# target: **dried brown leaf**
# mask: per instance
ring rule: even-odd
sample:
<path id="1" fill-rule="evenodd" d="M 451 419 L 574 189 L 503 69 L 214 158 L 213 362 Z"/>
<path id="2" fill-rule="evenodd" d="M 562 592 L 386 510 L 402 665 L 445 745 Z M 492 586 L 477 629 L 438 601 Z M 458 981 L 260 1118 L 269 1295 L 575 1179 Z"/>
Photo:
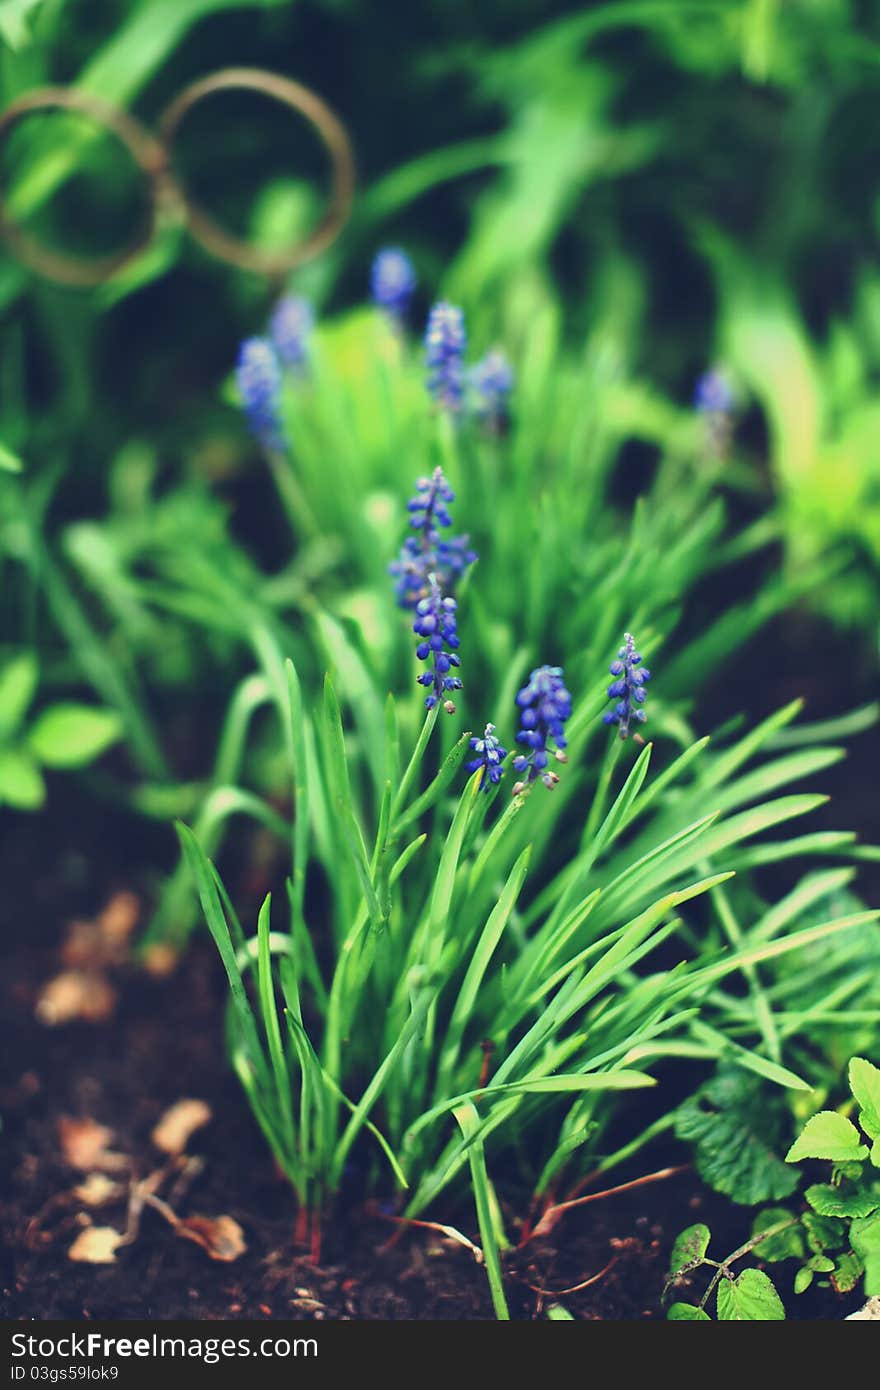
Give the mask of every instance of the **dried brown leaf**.
<path id="1" fill-rule="evenodd" d="M 140 916 L 140 902 L 132 892 L 121 892 L 114 895 L 94 919 L 75 919 L 68 924 L 64 943 L 61 949 L 62 960 L 71 968 L 99 969 L 105 966 L 123 964 L 128 957 L 130 938 Z"/>
<path id="2" fill-rule="evenodd" d="M 175 1227 L 176 1232 L 179 1236 L 193 1241 L 205 1249 L 211 1259 L 224 1262 L 231 1262 L 240 1257 L 247 1249 L 242 1228 L 235 1220 L 227 1215 L 222 1215 L 214 1218 L 195 1215 L 178 1221 Z"/>
<path id="3" fill-rule="evenodd" d="M 60 956 L 65 965 L 73 969 L 100 966 L 104 964 L 104 954 L 101 933 L 97 923 L 92 920 L 75 919 L 67 924 L 64 941 L 60 949 Z"/>
<path id="4" fill-rule="evenodd" d="M 201 1100 L 185 1098 L 180 1100 L 166 1110 L 152 1132 L 153 1143 L 163 1152 L 172 1156 L 176 1156 L 183 1153 L 192 1134 L 211 1120 L 212 1112 L 207 1103 Z"/>
<path id="5" fill-rule="evenodd" d="M 111 1017 L 117 1002 L 117 993 L 103 975 L 92 972 L 70 970 L 61 973 L 46 984 L 38 996 L 35 1011 L 38 1021 L 48 1026 L 56 1026 L 75 1020 L 81 1020 L 93 1023 L 102 1022 Z"/>
<path id="6" fill-rule="evenodd" d="M 142 957 L 143 966 L 147 973 L 158 979 L 168 978 L 176 969 L 179 959 L 179 954 L 172 946 L 162 943 L 156 943 L 145 950 Z"/>
<path id="7" fill-rule="evenodd" d="M 119 1198 L 123 1195 L 125 1189 L 122 1184 L 115 1182 L 103 1173 L 99 1172 L 91 1172 L 84 1181 L 73 1189 L 73 1196 L 80 1202 L 89 1207 L 99 1207 Z"/>
<path id="8" fill-rule="evenodd" d="M 59 1121 L 59 1132 L 62 1150 L 65 1160 L 73 1167 L 90 1173 L 96 1170 L 109 1171 L 118 1171 L 127 1167 L 130 1162 L 125 1155 L 109 1150 L 107 1146 L 113 1137 L 113 1131 L 89 1118 L 78 1119 L 63 1115 Z"/>
<path id="9" fill-rule="evenodd" d="M 120 891 L 113 895 L 101 912 L 96 921 L 108 951 L 117 951 L 126 946 L 138 921 L 140 914 L 140 902 L 136 895 L 129 891 Z"/>
<path id="10" fill-rule="evenodd" d="M 107 1264 L 116 1262 L 116 1251 L 122 1240 L 122 1233 L 110 1227 L 96 1227 L 90 1226 L 80 1233 L 68 1251 L 68 1258 L 73 1261 L 95 1264 Z"/>

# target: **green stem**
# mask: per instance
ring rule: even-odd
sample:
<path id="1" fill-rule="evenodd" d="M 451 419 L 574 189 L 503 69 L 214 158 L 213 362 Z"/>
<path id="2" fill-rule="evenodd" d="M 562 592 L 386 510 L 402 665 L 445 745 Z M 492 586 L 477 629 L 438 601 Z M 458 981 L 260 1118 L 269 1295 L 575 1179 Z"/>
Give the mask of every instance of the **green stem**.
<path id="1" fill-rule="evenodd" d="M 423 757 L 425 750 L 439 713 L 439 705 L 435 705 L 427 714 L 414 750 L 399 786 L 397 794 L 392 804 L 391 813 L 391 822 L 395 823 L 401 810 Z"/>

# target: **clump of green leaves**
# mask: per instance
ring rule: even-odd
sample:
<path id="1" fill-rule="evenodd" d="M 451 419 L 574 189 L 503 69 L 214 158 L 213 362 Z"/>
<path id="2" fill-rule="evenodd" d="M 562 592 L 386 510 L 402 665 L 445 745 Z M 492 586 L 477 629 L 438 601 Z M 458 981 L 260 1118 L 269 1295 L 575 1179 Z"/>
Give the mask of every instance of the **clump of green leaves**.
<path id="1" fill-rule="evenodd" d="M 78 769 L 93 761 L 121 736 L 121 724 L 116 714 L 110 710 L 72 702 L 56 703 L 41 710 L 29 724 L 25 721 L 36 693 L 39 677 L 37 661 L 31 652 L 23 652 L 10 659 L 0 670 L 0 803 L 26 812 L 39 809 L 45 801 L 46 792 L 42 769 Z"/>
<path id="2" fill-rule="evenodd" d="M 781 1158 L 782 1139 L 790 1119 L 790 1112 L 780 1092 L 769 1092 L 755 1076 L 735 1067 L 724 1067 L 678 1109 L 675 1130 L 678 1138 L 693 1144 L 695 1165 L 701 1178 L 716 1190 L 730 1196 L 734 1201 L 750 1204 L 787 1198 L 798 1186 L 798 1175 Z"/>
<path id="3" fill-rule="evenodd" d="M 751 1266 L 735 1274 L 734 1265 L 754 1252 L 763 1263 L 798 1262 L 791 1285 L 795 1295 L 804 1293 L 816 1280 L 842 1294 L 852 1291 L 863 1277 L 865 1296 L 880 1295 L 880 1106 L 880 1069 L 868 1060 L 855 1056 L 849 1063 L 850 1102 L 838 1111 L 823 1110 L 809 1118 L 784 1158 L 789 1165 L 816 1160 L 832 1165 L 828 1181 L 812 1183 L 804 1192 L 806 1207 L 796 1214 L 783 1207 L 768 1207 L 756 1215 L 750 1239 L 721 1261 L 709 1257 L 710 1231 L 702 1222 L 682 1231 L 673 1246 L 665 1294 L 704 1269 L 713 1271 L 699 1303 L 674 1302 L 667 1313 L 671 1320 L 708 1320 L 713 1293 L 718 1320 L 780 1320 L 786 1313 L 774 1283 L 765 1271 Z M 793 1180 L 796 1185 L 803 1175 L 795 1170 Z M 855 1122 L 844 1110 L 856 1111 Z"/>

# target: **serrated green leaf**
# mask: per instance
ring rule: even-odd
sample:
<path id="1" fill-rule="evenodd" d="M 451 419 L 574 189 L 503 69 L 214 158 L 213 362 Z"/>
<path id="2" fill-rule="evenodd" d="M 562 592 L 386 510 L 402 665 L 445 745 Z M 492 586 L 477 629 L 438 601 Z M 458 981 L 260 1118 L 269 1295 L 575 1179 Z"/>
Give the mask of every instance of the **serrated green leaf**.
<path id="1" fill-rule="evenodd" d="M 694 1144 L 696 1169 L 706 1183 L 743 1204 L 752 1205 L 786 1198 L 796 1190 L 799 1179 L 794 1170 L 784 1164 L 775 1150 L 790 1119 L 787 1107 L 749 1074 L 737 1068 L 725 1068 L 676 1111 L 675 1131 L 679 1138 Z"/>
<path id="2" fill-rule="evenodd" d="M 785 1158 L 786 1163 L 793 1163 L 810 1158 L 827 1160 L 833 1162 L 860 1161 L 868 1156 L 868 1149 L 861 1144 L 857 1129 L 845 1116 L 833 1111 L 823 1111 L 809 1118 L 800 1135 L 791 1146 Z"/>
<path id="3" fill-rule="evenodd" d="M 860 1219 L 853 1220 L 850 1229 L 850 1242 L 855 1253 L 865 1260 L 872 1256 L 880 1256 L 880 1210 L 874 1214 Z"/>
<path id="4" fill-rule="evenodd" d="M 52 768 L 68 769 L 81 767 L 91 762 L 122 736 L 121 720 L 113 710 L 69 703 L 51 706 L 40 714 L 29 732 L 28 740 L 31 750 L 40 763 Z"/>
<path id="5" fill-rule="evenodd" d="M 797 1270 L 794 1281 L 794 1293 L 797 1295 L 801 1294 L 809 1288 L 814 1279 L 814 1271 L 806 1265 Z"/>
<path id="6" fill-rule="evenodd" d="M 696 1306 L 681 1302 L 671 1304 L 667 1314 L 667 1320 L 711 1320 L 705 1310 Z"/>
<path id="7" fill-rule="evenodd" d="M 36 689 L 39 671 L 36 659 L 31 652 L 23 652 L 7 661 L 0 672 L 0 735 L 7 738 L 18 729 L 31 703 Z"/>
<path id="8" fill-rule="evenodd" d="M 718 1286 L 717 1303 L 717 1316 L 720 1321 L 733 1320 L 785 1320 L 784 1306 L 771 1280 L 762 1270 L 745 1269 L 736 1279 L 722 1279 Z"/>
<path id="9" fill-rule="evenodd" d="M 765 1237 L 757 1248 L 759 1257 L 762 1261 L 777 1262 L 793 1257 L 802 1258 L 804 1254 L 804 1243 L 802 1230 L 798 1224 L 791 1224 L 772 1236 Z M 791 1222 L 792 1214 L 784 1208 L 770 1206 L 757 1214 L 752 1226 L 752 1236 L 756 1236 L 787 1221 Z"/>
<path id="10" fill-rule="evenodd" d="M 694 1261 L 699 1260 L 706 1254 L 710 1240 L 710 1230 L 704 1223 L 697 1223 L 683 1230 L 675 1240 L 670 1256 L 669 1275 L 672 1276 Z"/>
<path id="11" fill-rule="evenodd" d="M 843 1294 L 850 1292 L 858 1283 L 864 1271 L 863 1261 L 853 1251 L 848 1251 L 837 1257 L 836 1265 L 831 1275 L 831 1284 L 838 1293 Z"/>
<path id="12" fill-rule="evenodd" d="M 805 1197 L 812 1209 L 820 1216 L 840 1218 L 851 1217 L 867 1217 L 880 1208 L 880 1195 L 874 1196 L 867 1193 L 855 1193 L 845 1194 L 831 1184 L 814 1184 L 806 1189 Z"/>
<path id="13" fill-rule="evenodd" d="M 802 1217 L 802 1223 L 810 1249 L 818 1254 L 826 1250 L 837 1250 L 843 1247 L 846 1242 L 846 1226 L 842 1219 L 823 1216 L 808 1210 Z"/>
<path id="14" fill-rule="evenodd" d="M 849 1064 L 849 1082 L 852 1093 L 860 1107 L 859 1123 L 865 1134 L 873 1140 L 880 1138 L 880 1070 L 868 1060 L 860 1057 L 853 1057 Z"/>
<path id="15" fill-rule="evenodd" d="M 31 758 L 23 751 L 15 748 L 0 749 L 0 804 L 6 804 L 18 810 L 35 810 L 41 806 L 45 798 L 45 786 L 39 769 Z"/>

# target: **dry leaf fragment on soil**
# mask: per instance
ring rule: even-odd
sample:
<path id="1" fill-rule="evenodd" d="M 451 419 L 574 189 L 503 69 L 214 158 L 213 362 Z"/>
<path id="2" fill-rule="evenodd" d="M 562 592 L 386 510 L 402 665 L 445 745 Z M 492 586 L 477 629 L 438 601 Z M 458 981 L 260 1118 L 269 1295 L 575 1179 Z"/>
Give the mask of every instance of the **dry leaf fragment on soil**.
<path id="1" fill-rule="evenodd" d="M 172 1156 L 177 1156 L 183 1153 L 192 1134 L 211 1120 L 212 1112 L 210 1108 L 204 1101 L 195 1099 L 181 1099 L 165 1111 L 152 1132 L 152 1142 L 163 1152 Z"/>
<path id="2" fill-rule="evenodd" d="M 91 1172 L 83 1182 L 74 1187 L 73 1192 L 74 1198 L 89 1207 L 99 1207 L 119 1198 L 123 1195 L 125 1189 L 122 1184 L 115 1182 L 103 1173 L 99 1172 Z"/>
<path id="3" fill-rule="evenodd" d="M 68 1251 L 68 1257 L 71 1261 L 98 1264 L 114 1263 L 116 1259 L 116 1251 L 123 1239 L 123 1234 L 111 1227 L 99 1227 L 89 1226 L 80 1233 Z"/>
<path id="4" fill-rule="evenodd" d="M 67 970 L 50 980 L 40 991 L 35 1008 L 36 1019 L 47 1026 L 56 1026 L 75 1020 L 81 1020 L 93 1023 L 101 1022 L 111 1017 L 117 1002 L 117 993 L 103 975 L 94 972 L 77 970 Z"/>
<path id="5" fill-rule="evenodd" d="M 235 1260 L 245 1253 L 247 1248 L 242 1228 L 235 1220 L 226 1214 L 215 1218 L 194 1215 L 178 1221 L 175 1227 L 176 1233 L 183 1238 L 193 1241 L 201 1246 L 213 1260 L 228 1262 Z"/>
<path id="6" fill-rule="evenodd" d="M 124 946 L 132 934 L 140 916 L 140 901 L 134 893 L 129 891 L 119 891 L 112 896 L 97 917 L 96 921 L 108 950 Z"/>
<path id="7" fill-rule="evenodd" d="M 140 903 L 133 893 L 121 892 L 112 897 L 100 913 L 93 919 L 75 919 L 68 924 L 61 954 L 64 963 L 70 967 L 98 968 L 123 964 L 129 956 L 129 940 L 140 914 Z"/>
<path id="8" fill-rule="evenodd" d="M 129 1159 L 123 1154 L 109 1150 L 108 1145 L 113 1137 L 113 1131 L 89 1118 L 78 1119 L 68 1116 L 61 1116 L 58 1126 L 62 1150 L 65 1160 L 73 1167 L 90 1173 L 96 1170 L 117 1171 L 129 1167 Z"/>
<path id="9" fill-rule="evenodd" d="M 164 979 L 171 975 L 177 967 L 179 954 L 175 949 L 165 943 L 157 943 L 150 946 L 144 951 L 141 959 L 144 969 L 152 976 L 157 979 Z"/>

